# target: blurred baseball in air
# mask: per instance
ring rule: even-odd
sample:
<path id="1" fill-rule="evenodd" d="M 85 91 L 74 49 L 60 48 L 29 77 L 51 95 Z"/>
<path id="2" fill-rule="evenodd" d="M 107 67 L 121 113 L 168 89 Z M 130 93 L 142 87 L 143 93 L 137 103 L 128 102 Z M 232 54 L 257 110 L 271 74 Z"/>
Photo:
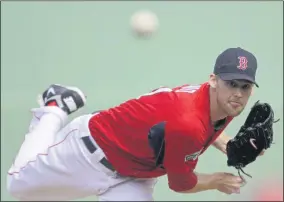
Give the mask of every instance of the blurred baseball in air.
<path id="1" fill-rule="evenodd" d="M 159 26 L 159 22 L 158 18 L 155 13 L 152 12 L 148 10 L 143 10 L 135 12 L 131 17 L 130 22 L 131 27 L 135 34 L 136 34 L 139 36 L 150 36 L 154 34 L 157 30 Z"/>

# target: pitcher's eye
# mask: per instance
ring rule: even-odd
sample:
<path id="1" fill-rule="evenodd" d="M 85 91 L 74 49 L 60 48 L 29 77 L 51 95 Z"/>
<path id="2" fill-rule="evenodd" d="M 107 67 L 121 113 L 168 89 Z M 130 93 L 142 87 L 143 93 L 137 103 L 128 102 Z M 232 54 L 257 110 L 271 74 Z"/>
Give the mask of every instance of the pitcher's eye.
<path id="1" fill-rule="evenodd" d="M 235 81 L 231 80 L 233 81 L 228 81 L 228 85 L 233 88 L 239 87 L 238 86 L 238 85 Z"/>
<path id="2" fill-rule="evenodd" d="M 246 84 L 241 87 L 243 88 L 241 89 L 246 90 L 251 88 L 251 85 L 250 84 Z"/>

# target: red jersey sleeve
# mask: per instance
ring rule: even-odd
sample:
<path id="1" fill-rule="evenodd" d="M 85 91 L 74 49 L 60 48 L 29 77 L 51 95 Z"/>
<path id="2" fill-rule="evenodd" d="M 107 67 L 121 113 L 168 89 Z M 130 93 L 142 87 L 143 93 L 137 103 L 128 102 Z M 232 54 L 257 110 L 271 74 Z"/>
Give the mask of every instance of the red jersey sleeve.
<path id="1" fill-rule="evenodd" d="M 169 188 L 177 192 L 189 190 L 194 187 L 197 183 L 197 177 L 194 172 L 193 172 L 196 166 L 198 160 L 198 156 L 202 149 L 202 146 L 200 138 L 200 134 L 195 124 L 193 122 L 190 127 L 188 125 L 183 128 L 179 125 L 172 123 L 168 122 L 166 125 L 165 142 L 165 147 L 164 166 L 167 172 Z"/>

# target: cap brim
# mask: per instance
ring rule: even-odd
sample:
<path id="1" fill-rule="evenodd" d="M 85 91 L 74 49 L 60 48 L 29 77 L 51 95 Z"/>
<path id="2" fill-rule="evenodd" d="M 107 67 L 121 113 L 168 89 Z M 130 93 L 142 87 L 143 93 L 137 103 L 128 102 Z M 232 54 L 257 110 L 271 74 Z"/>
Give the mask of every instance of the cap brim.
<path id="1" fill-rule="evenodd" d="M 255 81 L 255 80 L 247 75 L 243 74 L 229 73 L 221 73 L 217 75 L 223 80 L 227 80 L 225 81 L 232 80 L 244 80 L 254 83 L 258 88 L 259 86 Z"/>

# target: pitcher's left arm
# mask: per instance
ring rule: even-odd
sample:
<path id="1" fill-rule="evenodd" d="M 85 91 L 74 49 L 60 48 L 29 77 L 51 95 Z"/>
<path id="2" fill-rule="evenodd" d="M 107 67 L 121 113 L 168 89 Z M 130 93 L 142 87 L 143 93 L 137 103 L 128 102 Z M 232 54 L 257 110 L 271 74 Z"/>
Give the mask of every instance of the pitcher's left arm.
<path id="1" fill-rule="evenodd" d="M 224 132 L 223 131 L 220 135 L 215 141 L 212 145 L 219 150 L 225 154 L 226 154 L 226 146 L 229 140 L 231 139 L 233 139 L 229 136 Z"/>
<path id="2" fill-rule="evenodd" d="M 222 153 L 227 154 L 226 149 L 227 144 L 230 139 L 231 139 L 233 138 L 229 136 L 224 132 L 223 131 L 220 135 L 215 141 L 212 145 L 217 149 L 221 151 Z M 263 150 L 260 154 L 261 157 L 263 155 L 265 151 Z"/>

